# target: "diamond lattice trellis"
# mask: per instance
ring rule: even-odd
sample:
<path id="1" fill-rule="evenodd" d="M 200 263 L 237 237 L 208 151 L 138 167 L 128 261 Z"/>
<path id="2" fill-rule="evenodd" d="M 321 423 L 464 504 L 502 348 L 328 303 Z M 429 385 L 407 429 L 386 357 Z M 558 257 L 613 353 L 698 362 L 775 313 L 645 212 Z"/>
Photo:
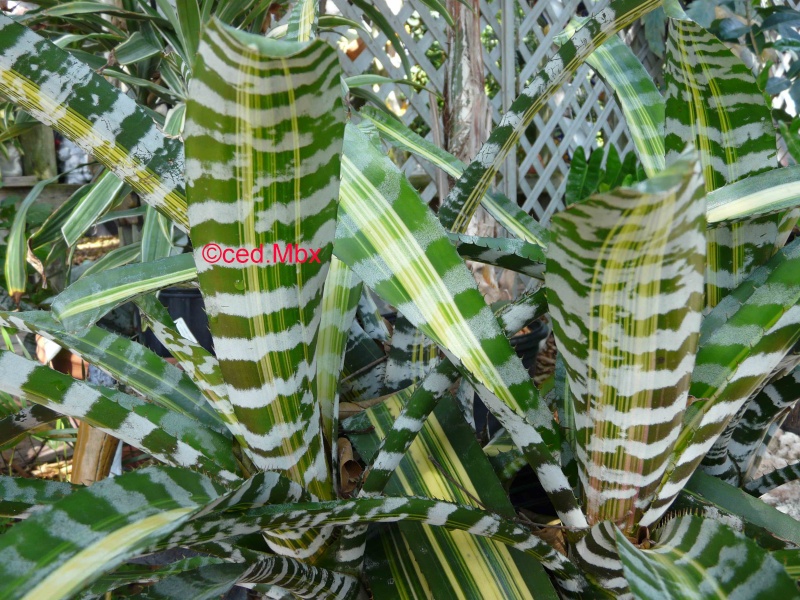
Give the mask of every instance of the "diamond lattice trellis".
<path id="1" fill-rule="evenodd" d="M 571 158 L 579 145 L 587 152 L 601 140 L 604 145 L 613 144 L 622 156 L 634 149 L 620 108 L 602 81 L 587 65 L 582 65 L 570 82 L 554 95 L 537 115 L 515 154 L 509 158 L 498 180 L 498 186 L 507 196 L 517 199 L 524 209 L 544 223 L 561 207 Z M 491 98 L 492 121 L 496 124 L 527 81 L 531 80 L 555 49 L 553 39 L 573 16 L 594 13 L 592 0 L 480 0 L 484 50 L 484 65 Z M 416 76 L 427 77 L 427 88 L 439 94 L 443 94 L 445 82 L 444 66 L 433 58 L 447 50 L 446 24 L 440 16 L 433 14 L 418 0 L 373 0 L 372 5 L 385 16 L 404 44 Z M 373 37 L 362 42 L 353 41 L 343 56 L 344 70 L 350 75 L 375 72 L 402 79 L 405 74 L 395 51 L 384 34 L 374 30 Z M 431 96 L 428 92 L 414 92 L 408 86 L 382 85 L 377 94 L 400 114 L 406 125 L 420 126 L 430 141 L 436 141 L 436 133 L 441 131 L 441 120 L 430 108 Z M 406 173 L 421 190 L 424 199 L 429 202 L 437 195 L 435 168 L 410 156 L 400 155 L 396 158 Z M 622 36 L 658 81 L 661 71 L 661 59 L 649 51 L 641 27 L 638 23 Z M 364 14 L 347 0 L 328 0 L 328 12 L 336 11 L 359 22 Z M 515 14 L 513 31 L 504 29 L 504 11 Z M 797 5 L 800 0 L 789 0 L 788 4 Z"/>

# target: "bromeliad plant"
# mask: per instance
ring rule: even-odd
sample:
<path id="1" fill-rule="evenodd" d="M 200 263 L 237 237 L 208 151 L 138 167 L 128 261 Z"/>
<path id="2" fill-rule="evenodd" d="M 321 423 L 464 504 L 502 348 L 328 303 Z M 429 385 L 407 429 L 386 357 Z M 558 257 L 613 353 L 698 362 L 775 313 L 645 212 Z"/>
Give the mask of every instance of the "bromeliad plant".
<path id="1" fill-rule="evenodd" d="M 193 1 L 177 3 L 179 13 L 205 23 L 188 84 L 183 137 L 164 135 L 144 110 L 75 58 L 11 19 L 0 17 L 0 90 L 10 100 L 83 146 L 152 207 L 190 235 L 195 253 L 146 261 L 85 275 L 56 298 L 50 312 L 0 313 L 0 324 L 49 337 L 111 373 L 139 395 L 78 382 L 9 352 L 0 352 L 0 388 L 36 404 L 0 425 L 1 443 L 66 413 L 147 451 L 160 463 L 87 488 L 0 477 L 4 514 L 25 518 L 0 537 L 1 598 L 96 597 L 139 581 L 147 598 L 212 598 L 238 583 L 277 596 L 351 598 L 370 590 L 375 597 L 723 597 L 797 593 L 800 527 L 736 488 L 759 493 L 777 480 L 753 480 L 755 465 L 773 427 L 797 397 L 797 357 L 790 352 L 800 336 L 800 241 L 783 246 L 797 216 L 796 169 L 770 170 L 776 141 L 767 110 L 750 74 L 721 43 L 672 9 L 665 100 L 614 34 L 661 3 L 615 0 L 576 30 L 513 105 L 471 165 L 462 164 L 383 114 L 364 110 L 361 124 L 346 123 L 336 51 L 314 35 L 315 3 L 301 0 L 293 10 L 283 40 L 257 36 L 225 26 Z M 498 169 L 547 97 L 589 56 L 626 111 L 647 181 L 593 195 L 557 214 L 547 230 L 489 187 Z M 540 395 L 506 338 L 546 311 L 552 318 L 561 361 L 550 396 Z M 152 291 L 196 278 L 205 299 L 216 355 L 181 336 Z M 459 180 L 434 216 L 382 149 L 382 139 L 425 157 Z M 476 288 L 465 257 L 544 278 L 544 284 L 493 315 Z M 93 325 L 109 309 L 130 299 L 185 370 L 181 371 L 139 345 Z M 532 467 L 558 520 L 543 524 L 517 515 L 501 483 L 526 463 Z M 263 246 L 319 248 L 320 263 L 229 265 L 204 251 Z M 505 431 L 481 449 L 467 418 L 474 389 Z M 518 239 L 484 239 L 462 235 L 479 203 Z M 196 550 L 197 555 L 144 572 L 130 558 L 175 546 Z M 340 432 L 355 445 L 368 467 L 353 493 L 351 464 L 339 463 Z M 376 311 L 371 292 L 398 308 L 398 320 L 391 334 Z M 339 424 L 339 400 L 372 407 Z M 613 55 L 596 49 L 606 42 L 619 46 Z"/>

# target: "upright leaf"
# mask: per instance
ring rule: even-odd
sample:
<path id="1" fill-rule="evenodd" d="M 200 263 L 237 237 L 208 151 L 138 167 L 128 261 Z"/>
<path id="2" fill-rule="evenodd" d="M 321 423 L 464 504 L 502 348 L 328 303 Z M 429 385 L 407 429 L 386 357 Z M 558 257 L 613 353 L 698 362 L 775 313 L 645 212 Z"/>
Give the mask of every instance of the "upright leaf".
<path id="1" fill-rule="evenodd" d="M 751 72 L 722 42 L 692 21 L 674 19 L 670 21 L 665 70 L 667 89 L 665 146 L 668 160 L 683 150 L 688 141 L 699 150 L 707 192 L 774 168 L 776 164 L 776 133 L 772 123 L 771 113 Z M 752 270 L 765 262 L 783 243 L 800 213 L 767 215 L 729 224 L 721 224 L 709 231 L 708 245 L 706 304 L 712 307 L 749 275 Z"/>
<path id="2" fill-rule="evenodd" d="M 750 70 L 717 38 L 692 21 L 670 19 L 665 78 L 667 86 L 665 143 L 668 162 L 684 151 L 686 144 L 692 142 L 699 151 L 706 189 L 710 191 L 752 175 L 774 168 L 776 161 L 776 135 L 769 110 Z"/>
<path id="3" fill-rule="evenodd" d="M 184 132 L 187 154 L 186 174 L 191 232 L 199 278 L 220 367 L 228 387 L 228 396 L 244 429 L 251 460 L 258 468 L 282 471 L 320 498 L 331 498 L 332 489 L 323 448 L 319 405 L 316 399 L 316 350 L 323 284 L 328 270 L 335 228 L 344 119 L 339 85 L 341 71 L 335 49 L 320 40 L 305 43 L 277 41 L 232 30 L 213 18 L 205 28 L 194 70 Z M 245 251 L 251 253 L 244 262 L 226 262 L 226 255 Z M 209 247 L 218 254 L 204 252 Z"/>
<path id="4" fill-rule="evenodd" d="M 652 177 L 665 168 L 664 128 L 665 124 L 665 101 L 649 74 L 631 48 L 617 36 L 613 36 L 586 59 L 587 63 L 595 69 L 613 91 L 625 117 L 626 124 L 631 134 L 638 156 L 647 175 Z"/>
<path id="5" fill-rule="evenodd" d="M 642 524 L 649 525 L 657 521 L 689 479 L 701 460 L 705 457 L 727 425 L 753 393 L 761 387 L 800 337 L 800 284 L 796 275 L 800 266 L 800 240 L 796 240 L 775 255 L 766 265 L 755 270 L 747 280 L 721 302 L 703 321 L 700 343 L 690 389 L 690 395 L 697 399 L 690 408 L 670 459 L 670 465 L 659 486 L 657 497 L 642 519 Z"/>
<path id="6" fill-rule="evenodd" d="M 586 502 L 585 507 L 590 524 L 608 520 L 632 530 L 661 478 L 679 431 L 698 339 L 703 293 L 705 206 L 697 162 L 683 157 L 662 174 L 635 186 L 597 195 L 554 216 L 545 280 L 556 340 L 569 374 L 569 387 L 575 403 L 576 453 Z"/>

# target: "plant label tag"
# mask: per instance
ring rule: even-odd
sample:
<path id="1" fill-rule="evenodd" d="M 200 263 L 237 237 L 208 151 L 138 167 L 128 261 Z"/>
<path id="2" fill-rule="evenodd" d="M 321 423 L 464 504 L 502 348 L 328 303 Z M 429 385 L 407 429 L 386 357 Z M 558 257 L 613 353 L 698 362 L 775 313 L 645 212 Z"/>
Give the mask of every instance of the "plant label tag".
<path id="1" fill-rule="evenodd" d="M 174 321 L 177 329 L 180 334 L 185 338 L 195 343 L 199 343 L 182 317 L 179 317 Z"/>

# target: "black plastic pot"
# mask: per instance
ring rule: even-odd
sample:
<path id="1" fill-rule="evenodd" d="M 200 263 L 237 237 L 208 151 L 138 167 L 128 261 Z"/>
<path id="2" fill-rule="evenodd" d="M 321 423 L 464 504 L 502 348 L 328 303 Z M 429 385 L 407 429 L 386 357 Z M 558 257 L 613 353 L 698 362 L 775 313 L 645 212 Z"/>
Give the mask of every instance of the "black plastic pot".
<path id="1" fill-rule="evenodd" d="M 159 293 L 159 299 L 166 308 L 174 321 L 182 319 L 202 347 L 213 353 L 213 344 L 202 297 L 200 291 L 196 288 L 166 288 Z M 171 356 L 167 349 L 160 343 L 151 330 L 141 332 L 141 327 L 137 320 L 137 326 L 140 332 L 140 342 L 162 357 L 167 357 Z"/>
<path id="2" fill-rule="evenodd" d="M 537 356 L 542 342 L 547 339 L 550 332 L 548 327 L 542 321 L 534 321 L 528 325 L 529 333 L 513 337 L 509 341 L 532 378 L 534 374 Z M 485 427 L 490 437 L 501 428 L 496 419 L 486 408 L 480 398 L 476 395 L 474 399 L 474 415 L 476 427 L 476 431 L 481 432 Z"/>

